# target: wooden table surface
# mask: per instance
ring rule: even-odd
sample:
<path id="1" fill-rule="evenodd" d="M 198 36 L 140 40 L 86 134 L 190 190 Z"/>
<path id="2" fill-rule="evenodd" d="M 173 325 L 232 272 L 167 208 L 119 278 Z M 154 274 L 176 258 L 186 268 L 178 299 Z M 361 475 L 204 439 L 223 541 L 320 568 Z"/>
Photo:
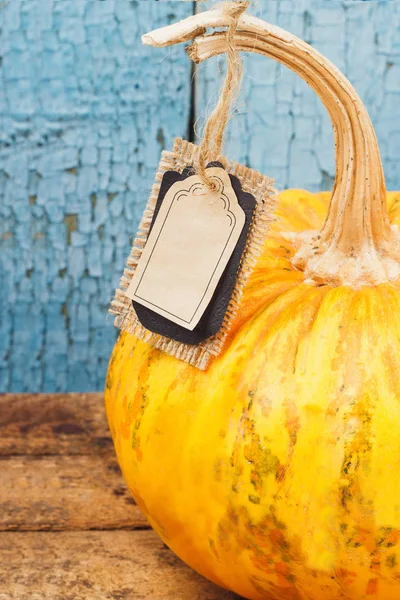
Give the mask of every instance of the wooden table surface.
<path id="1" fill-rule="evenodd" d="M 126 488 L 116 461 L 105 417 L 102 394 L 65 394 L 61 395 L 0 395 L 0 600 L 141 600 L 148 599 L 171 600 L 238 600 L 238 596 L 220 589 L 200 576 L 175 557 L 150 528 Z"/>

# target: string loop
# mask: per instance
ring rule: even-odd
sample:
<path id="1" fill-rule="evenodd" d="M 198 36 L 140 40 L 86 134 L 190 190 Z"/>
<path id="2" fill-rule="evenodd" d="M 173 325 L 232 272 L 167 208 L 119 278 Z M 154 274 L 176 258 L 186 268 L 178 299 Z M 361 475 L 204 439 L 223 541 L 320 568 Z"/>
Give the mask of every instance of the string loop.
<path id="1" fill-rule="evenodd" d="M 226 32 L 227 54 L 227 70 L 224 82 L 222 86 L 217 104 L 209 116 L 205 124 L 200 144 L 197 165 L 197 172 L 210 189 L 215 189 L 215 183 L 207 174 L 206 166 L 208 162 L 216 159 L 221 152 L 224 134 L 230 115 L 231 107 L 239 94 L 243 71 L 242 61 L 239 51 L 235 48 L 234 38 L 238 25 L 238 21 L 241 14 L 251 5 L 249 1 L 224 2 L 222 8 L 223 12 L 229 17 L 230 22 Z"/>

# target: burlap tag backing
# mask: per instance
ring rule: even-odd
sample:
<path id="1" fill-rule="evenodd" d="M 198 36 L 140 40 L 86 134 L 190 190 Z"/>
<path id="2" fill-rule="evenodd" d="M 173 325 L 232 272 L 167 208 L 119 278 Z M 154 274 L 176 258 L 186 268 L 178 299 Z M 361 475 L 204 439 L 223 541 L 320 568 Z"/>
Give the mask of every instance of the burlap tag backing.
<path id="1" fill-rule="evenodd" d="M 173 151 L 163 151 L 150 196 L 120 282 L 110 307 L 110 313 L 115 315 L 115 326 L 134 335 L 155 347 L 202 370 L 206 369 L 211 359 L 220 353 L 241 300 L 242 292 L 247 280 L 255 265 L 260 254 L 272 220 L 277 198 L 272 179 L 240 164 L 231 162 L 221 155 L 217 160 L 222 163 L 225 169 L 239 178 L 243 189 L 253 195 L 256 201 L 256 207 L 232 296 L 221 328 L 217 334 L 197 345 L 188 345 L 151 332 L 142 326 L 137 317 L 130 299 L 125 296 L 125 292 L 128 287 L 146 242 L 159 192 L 162 177 L 167 170 L 182 172 L 184 168 L 195 163 L 199 147 L 180 138 L 176 138 Z"/>

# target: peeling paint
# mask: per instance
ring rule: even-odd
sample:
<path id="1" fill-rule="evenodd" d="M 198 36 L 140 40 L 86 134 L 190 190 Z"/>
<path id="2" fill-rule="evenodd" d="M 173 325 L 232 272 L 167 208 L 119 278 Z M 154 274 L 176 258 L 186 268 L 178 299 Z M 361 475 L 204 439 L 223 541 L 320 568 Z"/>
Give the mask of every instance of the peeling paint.
<path id="1" fill-rule="evenodd" d="M 365 104 L 375 127 L 382 156 L 388 189 L 400 189 L 400 29 L 400 1 L 368 0 L 362 2 L 355 0 L 275 0 L 255 3 L 254 14 L 293 33 L 314 46 L 335 63 L 351 81 Z M 244 71 L 243 92 L 239 100 L 237 113 L 227 128 L 226 155 L 275 178 L 279 190 L 289 187 L 303 188 L 313 191 L 332 189 L 335 174 L 333 137 L 329 117 L 316 95 L 298 76 L 276 62 L 254 54 L 244 54 Z M 210 98 L 214 100 L 222 77 L 218 65 L 224 61 L 219 57 L 207 60 L 197 68 L 196 97 L 197 116 L 204 117 L 205 107 L 210 107 Z"/>
<path id="2" fill-rule="evenodd" d="M 0 391 L 81 391 L 103 389 L 106 367 L 117 332 L 107 314 L 108 306 L 124 267 L 129 248 L 150 190 L 160 153 L 160 144 L 170 145 L 174 135 L 185 135 L 190 107 L 190 63 L 182 49 L 155 50 L 141 45 L 140 34 L 167 23 L 173 11 L 177 20 L 192 13 L 192 3 L 160 2 L 141 2 L 137 4 L 124 0 L 97 2 L 85 0 L 11 0 L 0 5 L 1 51 L 0 92 Z"/>

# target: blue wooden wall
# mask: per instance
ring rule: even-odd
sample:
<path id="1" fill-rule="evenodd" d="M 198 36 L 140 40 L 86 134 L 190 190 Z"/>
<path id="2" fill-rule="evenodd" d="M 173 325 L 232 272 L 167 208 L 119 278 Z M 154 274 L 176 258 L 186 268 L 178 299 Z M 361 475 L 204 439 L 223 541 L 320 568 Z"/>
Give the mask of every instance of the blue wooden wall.
<path id="1" fill-rule="evenodd" d="M 335 63 L 352 82 L 366 106 L 376 129 L 385 169 L 388 189 L 400 189 L 400 0 L 259 0 L 255 5 L 254 14 L 295 34 L 314 46 Z M 296 75 L 272 60 L 248 53 L 244 58 L 245 70 L 242 96 L 238 106 L 238 114 L 229 127 L 226 143 L 226 151 L 230 157 L 242 161 L 275 178 L 280 188 L 303 187 L 312 191 L 331 189 L 335 173 L 333 139 L 330 120 L 321 102 L 310 88 Z M 199 116 L 216 93 L 216 75 L 224 59 L 218 57 L 207 61 L 198 70 L 197 107 Z"/>
<path id="2" fill-rule="evenodd" d="M 118 281 L 147 196 L 161 150 L 176 135 L 186 135 L 191 122 L 191 102 L 195 87 L 195 116 L 200 116 L 219 82 L 220 59 L 213 59 L 198 68 L 194 87 L 190 65 L 182 46 L 162 51 L 141 47 L 140 34 L 191 14 L 195 3 L 147 0 L 9 0 L 0 4 L 0 391 L 65 391 L 102 389 L 108 359 L 116 334 L 106 310 Z M 331 58 L 351 79 L 368 107 L 378 135 L 389 189 L 400 188 L 400 7 L 399 1 L 315 0 L 258 0 L 252 12 L 301 36 Z M 332 136 L 328 119 L 315 96 L 295 75 L 266 59 L 249 54 L 245 59 L 246 73 L 239 114 L 230 125 L 226 153 L 276 178 L 279 187 L 297 186 L 314 190 L 331 187 L 334 173 Z"/>
<path id="3" fill-rule="evenodd" d="M 108 359 L 116 333 L 110 317 L 106 323 L 107 309 L 129 250 L 129 238 L 134 235 L 162 148 L 170 143 L 175 134 L 186 134 L 190 104 L 190 64 L 182 48 L 162 53 L 141 46 L 140 35 L 147 30 L 187 16 L 192 10 L 192 3 L 115 0 L 11 0 L 0 3 L 1 35 L 0 103 L 1 279 L 0 384 L 1 390 L 22 391 L 94 390 L 102 388 Z"/>

